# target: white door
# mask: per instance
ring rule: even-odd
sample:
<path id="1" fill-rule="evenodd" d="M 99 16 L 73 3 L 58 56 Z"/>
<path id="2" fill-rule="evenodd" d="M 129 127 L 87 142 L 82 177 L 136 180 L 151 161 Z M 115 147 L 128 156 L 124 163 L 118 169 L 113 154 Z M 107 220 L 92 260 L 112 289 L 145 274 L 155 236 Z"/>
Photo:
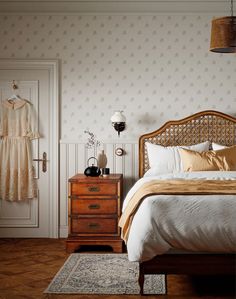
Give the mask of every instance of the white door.
<path id="1" fill-rule="evenodd" d="M 16 94 L 23 98 L 28 99 L 33 105 L 38 118 L 39 131 L 41 138 L 32 141 L 33 159 L 37 160 L 46 159 L 43 167 L 43 161 L 34 161 L 35 173 L 35 179 L 37 180 L 38 192 L 37 198 L 30 200 L 19 202 L 9 202 L 4 200 L 0 200 L 0 237 L 25 237 L 29 238 L 36 237 L 58 237 L 57 198 L 55 196 L 56 189 L 55 180 L 51 180 L 57 171 L 57 165 L 53 161 L 57 155 L 57 150 L 53 152 L 52 150 L 55 146 L 53 138 L 57 135 L 57 125 L 52 123 L 52 116 L 56 116 L 57 107 L 55 99 L 55 90 L 55 86 L 52 81 L 52 70 L 46 67 L 42 67 L 43 62 L 39 63 L 40 67 L 36 64 L 24 61 L 16 66 L 13 61 L 9 70 L 0 64 L 0 100 L 8 99 L 11 95 Z M 14 90 L 12 86 L 13 79 L 18 88 Z"/>

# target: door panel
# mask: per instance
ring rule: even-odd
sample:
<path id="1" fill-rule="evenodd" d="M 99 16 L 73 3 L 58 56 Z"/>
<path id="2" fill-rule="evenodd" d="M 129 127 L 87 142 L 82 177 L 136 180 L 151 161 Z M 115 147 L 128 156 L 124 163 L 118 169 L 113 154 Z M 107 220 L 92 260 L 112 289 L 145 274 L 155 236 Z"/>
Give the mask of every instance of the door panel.
<path id="1" fill-rule="evenodd" d="M 35 179 L 37 180 L 38 192 L 38 197 L 33 199 L 20 202 L 9 202 L 4 200 L 0 200 L 0 237 L 50 237 L 50 188 L 49 184 L 50 180 L 50 163 L 47 163 L 47 172 L 42 172 L 42 162 L 34 162 L 35 172 Z M 41 159 L 44 151 L 47 153 L 47 158 L 50 162 L 50 115 L 50 100 L 49 95 L 50 81 L 49 72 L 45 70 L 36 69 L 38 70 L 0 70 L 0 83 L 1 101 L 9 97 L 13 94 L 16 94 L 28 100 L 32 103 L 38 119 L 40 138 L 32 141 L 32 145 L 33 159 Z M 12 80 L 14 80 L 18 87 L 18 89 L 14 90 L 12 88 Z"/>

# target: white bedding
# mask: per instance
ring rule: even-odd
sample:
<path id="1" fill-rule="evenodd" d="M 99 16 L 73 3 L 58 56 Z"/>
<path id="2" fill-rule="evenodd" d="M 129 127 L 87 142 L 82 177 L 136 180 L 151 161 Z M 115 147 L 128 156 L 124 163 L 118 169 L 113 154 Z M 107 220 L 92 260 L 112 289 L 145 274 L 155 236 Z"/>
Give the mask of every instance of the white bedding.
<path id="1" fill-rule="evenodd" d="M 159 254 L 163 254 L 173 249 L 193 251 L 216 252 L 225 252 L 229 253 L 236 252 L 236 195 L 204 195 L 200 196 L 162 195 L 146 197 L 141 204 L 133 219 L 127 243 L 128 256 L 130 261 L 143 261 L 148 260 Z M 145 177 L 139 180 L 131 189 L 127 195 L 123 205 L 123 211 L 129 200 L 139 187 L 146 182 L 156 179 L 202 179 L 214 179 L 219 180 L 230 179 L 236 180 L 236 171 L 230 171 L 226 172 L 220 171 L 208 171 L 206 172 L 196 172 L 169 174 L 157 176 Z"/>

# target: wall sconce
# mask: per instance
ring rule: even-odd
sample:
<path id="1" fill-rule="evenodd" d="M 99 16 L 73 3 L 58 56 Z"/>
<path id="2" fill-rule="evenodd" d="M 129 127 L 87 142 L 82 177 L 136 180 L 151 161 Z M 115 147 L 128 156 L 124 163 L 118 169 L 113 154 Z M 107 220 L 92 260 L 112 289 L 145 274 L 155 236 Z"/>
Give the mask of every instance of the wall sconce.
<path id="1" fill-rule="evenodd" d="M 117 132 L 118 130 L 118 136 L 120 136 L 120 132 L 124 130 L 125 129 L 125 125 L 126 119 L 124 115 L 121 113 L 124 111 L 115 111 L 114 115 L 111 118 L 112 125 Z"/>
<path id="2" fill-rule="evenodd" d="M 227 16 L 219 18 L 213 19 L 212 21 L 211 38 L 210 51 L 220 53 L 236 53 L 236 18 L 233 14 L 233 0 L 231 0 L 231 16 Z"/>

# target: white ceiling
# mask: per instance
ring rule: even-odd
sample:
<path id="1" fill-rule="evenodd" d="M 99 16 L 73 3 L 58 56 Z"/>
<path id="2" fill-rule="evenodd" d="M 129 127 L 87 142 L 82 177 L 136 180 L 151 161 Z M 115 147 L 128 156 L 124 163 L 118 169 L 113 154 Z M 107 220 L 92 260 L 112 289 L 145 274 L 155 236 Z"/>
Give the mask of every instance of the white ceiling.
<path id="1" fill-rule="evenodd" d="M 178 0 L 167 0 L 163 1 L 159 0 L 144 0 L 140 1 L 136 0 L 93 0 L 95 1 L 87 0 L 24 0 L 0 0 L 0 13 L 49 13 L 47 12 L 54 13 L 220 13 L 229 14 L 230 8 L 230 1 L 228 0 Z"/>

